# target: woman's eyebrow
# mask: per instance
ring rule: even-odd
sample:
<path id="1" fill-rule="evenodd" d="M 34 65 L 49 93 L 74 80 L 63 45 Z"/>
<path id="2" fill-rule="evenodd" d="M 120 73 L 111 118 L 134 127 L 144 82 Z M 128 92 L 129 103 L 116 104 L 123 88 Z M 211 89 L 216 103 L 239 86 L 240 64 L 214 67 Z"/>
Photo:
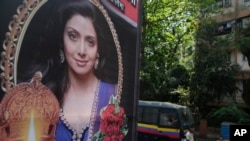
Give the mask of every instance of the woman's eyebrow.
<path id="1" fill-rule="evenodd" d="M 70 26 L 66 26 L 68 27 L 65 27 L 65 31 L 69 32 L 73 32 L 77 34 L 78 35 L 80 35 L 80 33 L 74 28 Z"/>
<path id="2" fill-rule="evenodd" d="M 73 30 L 77 32 L 78 31 L 74 28 L 70 26 L 66 26 L 65 29 L 65 30 L 68 29 Z"/>

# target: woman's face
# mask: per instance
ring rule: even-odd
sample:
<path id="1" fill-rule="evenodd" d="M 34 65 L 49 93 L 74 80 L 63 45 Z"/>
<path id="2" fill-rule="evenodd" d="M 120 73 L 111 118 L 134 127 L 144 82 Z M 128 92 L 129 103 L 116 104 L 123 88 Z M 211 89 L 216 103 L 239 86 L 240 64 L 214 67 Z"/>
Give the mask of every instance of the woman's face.
<path id="1" fill-rule="evenodd" d="M 78 75 L 82 76 L 86 76 L 89 74 L 93 74 L 94 66 L 95 62 L 97 58 L 97 51 L 98 45 L 96 32 L 92 23 L 91 19 L 77 14 L 78 15 L 73 15 L 71 19 L 68 20 L 65 27 L 63 36 L 64 42 L 64 50 L 66 59 L 68 63 L 69 68 L 69 72 Z"/>

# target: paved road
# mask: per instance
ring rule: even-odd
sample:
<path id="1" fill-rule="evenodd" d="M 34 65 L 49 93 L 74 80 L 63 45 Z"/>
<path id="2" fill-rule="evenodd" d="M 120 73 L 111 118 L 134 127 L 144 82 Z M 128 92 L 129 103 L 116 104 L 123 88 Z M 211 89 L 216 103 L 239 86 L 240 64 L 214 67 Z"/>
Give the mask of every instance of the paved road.
<path id="1" fill-rule="evenodd" d="M 200 138 L 199 133 L 196 132 L 195 138 L 196 140 L 194 141 L 216 141 L 218 139 L 219 135 L 218 133 L 211 133 L 207 134 L 207 137 L 201 137 Z"/>
<path id="2" fill-rule="evenodd" d="M 208 138 L 196 137 L 196 140 L 194 141 L 216 141 L 218 139 L 214 138 Z"/>

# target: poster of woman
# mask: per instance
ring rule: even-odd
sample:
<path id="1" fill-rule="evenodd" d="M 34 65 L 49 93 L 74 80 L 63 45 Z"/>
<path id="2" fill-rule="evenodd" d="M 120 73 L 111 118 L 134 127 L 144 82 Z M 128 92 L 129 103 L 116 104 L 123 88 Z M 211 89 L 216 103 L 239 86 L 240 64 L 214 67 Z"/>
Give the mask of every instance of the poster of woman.
<path id="1" fill-rule="evenodd" d="M 138 97 L 138 85 L 140 41 L 140 10 L 141 2 L 137 0 L 56 0 L 25 0 L 21 2 L 18 0 L 9 1 L 5 0 L 0 3 L 0 15 L 1 21 L 0 25 L 1 61 L 1 82 L 0 125 L 0 140 L 34 140 L 41 141 L 45 140 L 60 141 L 123 141 L 131 141 L 136 140 L 136 112 Z M 48 118 L 51 121 L 53 116 L 56 122 L 51 122 L 47 125 Z M 35 126 L 34 130 L 30 130 L 31 125 Z M 21 126 L 25 131 L 18 131 Z"/>

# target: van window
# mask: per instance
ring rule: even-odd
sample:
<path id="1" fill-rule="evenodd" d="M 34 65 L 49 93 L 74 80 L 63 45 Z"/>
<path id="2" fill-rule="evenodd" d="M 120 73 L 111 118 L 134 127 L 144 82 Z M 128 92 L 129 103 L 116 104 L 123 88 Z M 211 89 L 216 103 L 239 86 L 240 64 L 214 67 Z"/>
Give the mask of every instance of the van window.
<path id="1" fill-rule="evenodd" d="M 157 124 L 157 120 L 158 114 L 159 109 L 158 108 L 150 107 L 144 107 L 143 115 L 142 119 L 143 118 L 142 120 L 144 123 Z"/>
<path id="2" fill-rule="evenodd" d="M 138 121 L 141 122 L 142 121 L 142 117 L 143 115 L 142 116 L 143 112 L 143 107 L 140 107 L 139 105 L 138 110 Z"/>
<path id="3" fill-rule="evenodd" d="M 158 123 L 162 126 L 166 126 L 170 125 L 169 118 L 167 113 L 161 113 L 160 116 L 160 123 Z"/>
<path id="4" fill-rule="evenodd" d="M 192 115 L 192 114 L 189 108 L 181 108 L 180 111 L 180 117 L 185 127 L 186 126 L 193 124 L 194 122 Z"/>
<path id="5" fill-rule="evenodd" d="M 167 109 L 162 109 L 160 113 L 160 117 L 159 126 L 173 127 L 176 128 L 178 124 L 177 112 L 175 110 Z"/>
<path id="6" fill-rule="evenodd" d="M 186 109 L 183 108 L 179 111 L 181 111 L 182 119 L 183 117 L 184 122 L 188 122 L 189 120 L 189 115 L 188 117 L 189 114 L 187 109 L 185 108 Z"/>

